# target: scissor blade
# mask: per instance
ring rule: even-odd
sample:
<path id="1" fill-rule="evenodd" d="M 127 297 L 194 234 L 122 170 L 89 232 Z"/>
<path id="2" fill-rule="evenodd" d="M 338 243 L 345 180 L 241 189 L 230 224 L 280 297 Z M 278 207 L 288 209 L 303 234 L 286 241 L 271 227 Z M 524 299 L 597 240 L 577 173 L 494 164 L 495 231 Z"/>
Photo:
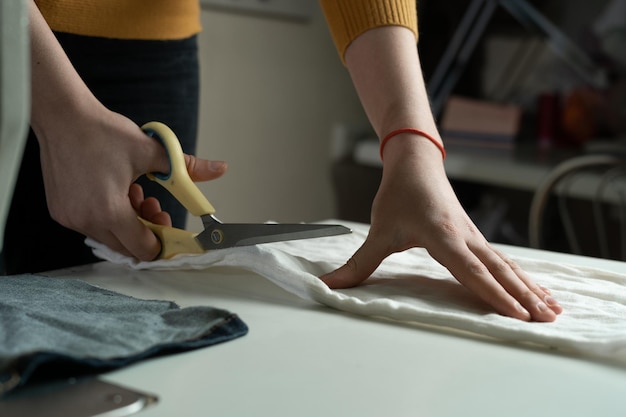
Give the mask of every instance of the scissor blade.
<path id="1" fill-rule="evenodd" d="M 210 222 L 205 225 L 205 230 L 195 237 L 206 250 L 242 246 L 281 241 L 304 239 L 337 235 L 351 233 L 349 228 L 339 225 L 309 224 L 250 224 L 240 223 L 230 224 L 215 222 Z"/>

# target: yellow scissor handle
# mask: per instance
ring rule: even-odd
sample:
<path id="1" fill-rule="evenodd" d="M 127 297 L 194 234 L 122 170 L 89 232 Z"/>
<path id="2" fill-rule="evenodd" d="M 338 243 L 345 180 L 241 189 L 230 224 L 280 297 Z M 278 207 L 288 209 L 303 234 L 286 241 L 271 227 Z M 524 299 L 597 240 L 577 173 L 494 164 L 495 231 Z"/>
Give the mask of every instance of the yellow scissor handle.
<path id="1" fill-rule="evenodd" d="M 159 122 L 148 122 L 142 126 L 142 130 L 148 135 L 159 140 L 167 152 L 170 165 L 170 169 L 169 174 L 155 173 L 151 173 L 147 174 L 148 178 L 158 183 L 164 187 L 193 215 L 199 217 L 208 214 L 213 214 L 215 209 L 198 188 L 189 176 L 185 162 L 183 152 L 178 139 L 172 130 L 164 124 Z"/>
<path id="2" fill-rule="evenodd" d="M 157 237 L 160 241 L 161 245 L 161 250 L 158 256 L 159 259 L 168 259 L 179 254 L 200 254 L 206 252 L 204 250 L 196 239 L 196 234 L 191 232 L 171 227 L 155 224 L 141 218 L 138 219 L 149 228 Z"/>

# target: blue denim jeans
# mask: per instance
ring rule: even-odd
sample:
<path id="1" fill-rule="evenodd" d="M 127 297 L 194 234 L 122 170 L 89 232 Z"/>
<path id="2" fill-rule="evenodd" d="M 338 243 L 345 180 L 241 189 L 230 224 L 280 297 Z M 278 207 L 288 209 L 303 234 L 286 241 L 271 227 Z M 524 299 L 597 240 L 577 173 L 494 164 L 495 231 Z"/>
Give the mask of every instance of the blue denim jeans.
<path id="1" fill-rule="evenodd" d="M 42 277 L 35 275 L 18 275 L 0 278 L 0 395 L 35 380 L 52 380 L 96 374 L 126 366 L 148 358 L 206 347 L 229 341 L 247 334 L 248 326 L 235 313 L 208 306 L 181 307 L 170 301 L 142 300 L 93 286 L 80 280 Z"/>
<path id="2" fill-rule="evenodd" d="M 57 33 L 57 37 L 74 66 L 94 95 L 108 108 L 124 115 L 140 125 L 150 121 L 160 121 L 170 126 L 177 135 L 185 152 L 194 154 L 196 145 L 198 112 L 199 77 L 196 37 L 171 41 L 152 41 L 108 39 Z M 97 260 L 84 244 L 84 236 L 61 226 L 53 220 L 48 213 L 39 158 L 39 147 L 32 130 L 29 136 L 7 222 L 5 233 L 3 260 L 6 274 L 31 273 L 89 263 Z M 184 227 L 187 213 L 182 206 L 161 187 L 142 177 L 140 181 L 147 196 L 155 196 L 160 200 L 163 208 L 171 214 L 174 226 Z"/>

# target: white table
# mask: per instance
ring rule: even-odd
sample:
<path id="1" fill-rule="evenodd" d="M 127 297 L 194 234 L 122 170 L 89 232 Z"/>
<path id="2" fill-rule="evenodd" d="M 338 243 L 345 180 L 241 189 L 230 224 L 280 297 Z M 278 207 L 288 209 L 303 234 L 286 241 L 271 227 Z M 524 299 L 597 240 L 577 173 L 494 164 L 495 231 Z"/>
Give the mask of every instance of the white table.
<path id="1" fill-rule="evenodd" d="M 626 368 L 447 333 L 432 329 L 354 316 L 302 300 L 260 277 L 233 274 L 231 269 L 173 272 L 133 271 L 106 262 L 54 274 L 79 278 L 100 286 L 136 297 L 173 300 L 182 306 L 211 305 L 237 312 L 251 329 L 248 335 L 227 343 L 187 353 L 150 360 L 103 376 L 104 380 L 156 394 L 160 402 L 138 414 L 145 417 L 246 416 L 394 416 L 454 417 L 465 416 L 582 416 L 623 417 L 626 413 Z M 504 246 L 500 247 L 509 254 L 596 267 L 622 272 L 626 270 L 624 263 Z"/>

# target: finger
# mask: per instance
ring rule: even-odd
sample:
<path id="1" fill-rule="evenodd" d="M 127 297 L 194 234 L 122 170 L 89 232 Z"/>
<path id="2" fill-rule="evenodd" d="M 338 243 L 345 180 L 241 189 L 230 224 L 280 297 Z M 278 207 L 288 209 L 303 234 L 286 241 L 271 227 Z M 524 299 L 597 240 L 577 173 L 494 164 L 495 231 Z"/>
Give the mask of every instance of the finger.
<path id="1" fill-rule="evenodd" d="M 521 270 L 514 262 L 503 257 L 492 249 L 487 245 L 482 245 L 473 249 L 477 256 L 483 263 L 499 284 L 518 302 L 530 313 L 532 319 L 536 321 L 549 322 L 556 320 L 556 313 L 549 307 L 545 301 L 547 296 L 538 285 L 528 278 L 525 280 L 520 278 Z"/>
<path id="2" fill-rule="evenodd" d="M 156 224 L 164 226 L 172 227 L 172 222 L 170 214 L 164 211 L 158 211 L 153 214 L 149 215 L 147 215 L 143 218 L 154 224 Z"/>
<path id="3" fill-rule="evenodd" d="M 140 149 L 144 152 L 140 154 L 134 160 L 140 162 L 137 168 L 137 175 L 152 172 L 169 173 L 170 165 L 165 148 L 141 132 L 140 140 L 144 140 L 147 145 Z M 185 164 L 190 177 L 194 181 L 206 181 L 215 179 L 220 177 L 227 171 L 227 164 L 223 161 L 211 161 L 188 154 L 184 154 Z"/>
<path id="4" fill-rule="evenodd" d="M 141 203 L 139 211 L 140 215 L 143 219 L 147 220 L 153 223 L 172 227 L 171 218 L 169 213 L 163 211 L 160 204 L 159 200 L 153 197 L 148 197 Z"/>
<path id="5" fill-rule="evenodd" d="M 552 294 L 550 289 L 547 288 L 541 285 L 538 286 L 548 295 L 551 295 Z"/>
<path id="6" fill-rule="evenodd" d="M 144 200 L 144 195 L 143 188 L 139 184 L 133 183 L 129 188 L 129 193 L 128 195 L 132 206 L 138 214 L 140 213 L 141 205 Z"/>
<path id="7" fill-rule="evenodd" d="M 144 195 L 142 187 L 137 184 L 132 184 L 129 190 L 129 199 L 131 200 L 131 204 L 140 217 L 152 223 L 172 227 L 171 216 L 162 210 L 159 200 L 153 197 L 151 197 L 144 199 Z"/>
<path id="8" fill-rule="evenodd" d="M 141 217 L 146 220 L 152 223 L 171 227 L 172 223 L 170 215 L 166 212 L 162 210 L 159 200 L 153 197 L 149 197 L 142 202 L 140 208 L 139 212 Z"/>
<path id="9" fill-rule="evenodd" d="M 376 269 L 388 254 L 375 244 L 375 240 L 368 237 L 364 243 L 343 266 L 330 273 L 324 275 L 319 278 L 331 288 L 336 289 L 354 287 L 367 279 Z"/>
<path id="10" fill-rule="evenodd" d="M 189 175 L 193 181 L 206 181 L 215 179 L 220 177 L 227 171 L 227 164 L 223 161 L 211 161 L 195 157 L 191 155 L 185 154 L 185 161 Z"/>
<path id="11" fill-rule="evenodd" d="M 531 320 L 532 316 L 516 299 L 507 292 L 493 276 L 489 270 L 481 260 L 465 245 L 457 245 L 453 247 L 447 247 L 443 250 L 436 251 L 432 251 L 430 255 L 447 268 L 458 281 L 468 289 L 494 308 L 498 313 L 525 321 Z"/>
<path id="12" fill-rule="evenodd" d="M 552 295 L 550 290 L 538 284 L 515 262 L 503 253 L 497 249 L 489 246 L 489 249 L 505 262 L 514 273 L 518 279 L 522 281 L 526 287 L 535 293 L 545 304 L 549 308 L 557 315 L 562 313 L 563 309 L 558 302 Z"/>
<path id="13" fill-rule="evenodd" d="M 92 234 L 88 237 L 105 245 L 112 250 L 126 256 L 136 258 L 143 261 L 150 261 L 157 258 L 161 250 L 160 240 L 144 225 L 139 221 L 136 215 L 131 218 L 132 221 L 126 226 L 121 225 L 111 230 L 97 234 Z M 120 233 L 119 229 L 128 233 L 122 232 Z"/>
<path id="14" fill-rule="evenodd" d="M 161 246 L 159 241 L 152 231 L 139 220 L 134 210 L 129 206 L 127 210 L 119 214 L 118 218 L 111 227 L 110 231 L 130 255 L 142 261 L 150 261 L 155 259 L 159 254 L 161 250 Z"/>
<path id="15" fill-rule="evenodd" d="M 97 234 L 85 234 L 90 238 L 106 246 L 112 250 L 125 256 L 132 257 L 132 255 L 120 242 L 111 232 L 107 230 Z"/>

